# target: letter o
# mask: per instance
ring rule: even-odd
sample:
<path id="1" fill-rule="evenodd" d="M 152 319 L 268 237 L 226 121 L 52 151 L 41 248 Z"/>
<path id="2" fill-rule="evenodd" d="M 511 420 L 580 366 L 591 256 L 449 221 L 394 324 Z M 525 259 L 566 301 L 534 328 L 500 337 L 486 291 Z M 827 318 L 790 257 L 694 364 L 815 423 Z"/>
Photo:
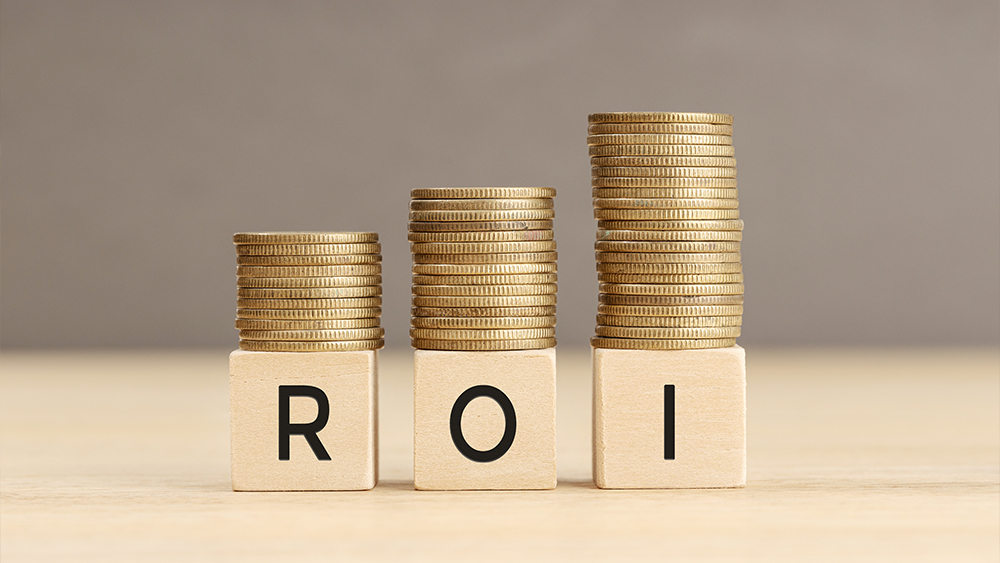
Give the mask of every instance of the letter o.
<path id="1" fill-rule="evenodd" d="M 509 399 L 502 391 L 495 387 L 487 385 L 476 385 L 463 392 L 454 403 L 450 418 L 450 431 L 453 442 L 458 450 L 468 459 L 478 462 L 491 462 L 500 458 L 509 450 L 513 443 L 516 431 L 516 417 L 513 405 Z M 472 400 L 479 397 L 488 397 L 492 399 L 501 407 L 505 420 L 505 429 L 502 438 L 494 448 L 485 451 L 477 450 L 471 447 L 465 439 L 462 431 L 461 420 L 465 409 Z"/>

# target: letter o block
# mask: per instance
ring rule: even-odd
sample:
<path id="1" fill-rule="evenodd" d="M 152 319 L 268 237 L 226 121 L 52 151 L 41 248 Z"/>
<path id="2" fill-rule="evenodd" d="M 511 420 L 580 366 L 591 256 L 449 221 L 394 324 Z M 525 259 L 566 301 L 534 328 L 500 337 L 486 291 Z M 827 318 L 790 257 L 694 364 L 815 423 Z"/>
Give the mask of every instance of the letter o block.
<path id="1" fill-rule="evenodd" d="M 287 491 L 366 490 L 373 488 L 377 480 L 377 350 L 349 352 L 264 352 L 234 351 L 230 357 L 231 466 L 233 489 L 237 491 Z"/>
<path id="2" fill-rule="evenodd" d="M 553 489 L 556 483 L 555 422 L 555 349 L 488 352 L 469 352 L 416 350 L 414 361 L 414 484 L 418 490 L 482 490 Z"/>

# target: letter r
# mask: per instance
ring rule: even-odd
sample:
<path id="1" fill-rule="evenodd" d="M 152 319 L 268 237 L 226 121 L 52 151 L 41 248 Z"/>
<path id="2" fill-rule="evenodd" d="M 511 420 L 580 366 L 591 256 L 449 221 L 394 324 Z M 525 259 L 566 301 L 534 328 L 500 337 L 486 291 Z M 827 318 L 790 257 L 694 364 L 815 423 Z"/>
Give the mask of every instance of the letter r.
<path id="1" fill-rule="evenodd" d="M 325 393 L 317 387 L 300 385 L 281 385 L 278 389 L 278 459 L 282 461 L 290 460 L 290 438 L 292 434 L 303 435 L 317 459 L 323 461 L 332 459 L 316 434 L 324 428 L 328 421 L 330 408 L 328 399 Z M 318 408 L 318 412 L 315 420 L 309 423 L 290 423 L 290 400 L 292 396 L 299 397 L 309 397 L 316 401 Z"/>

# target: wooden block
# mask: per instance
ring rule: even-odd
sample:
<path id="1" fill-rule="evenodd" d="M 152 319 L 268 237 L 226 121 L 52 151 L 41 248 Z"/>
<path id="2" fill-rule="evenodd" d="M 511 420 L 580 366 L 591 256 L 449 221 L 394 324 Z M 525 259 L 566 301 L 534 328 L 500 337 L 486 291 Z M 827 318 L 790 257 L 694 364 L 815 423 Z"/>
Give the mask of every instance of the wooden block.
<path id="1" fill-rule="evenodd" d="M 369 490 L 377 483 L 377 351 L 327 352 L 253 352 L 237 350 L 230 355 L 231 465 L 233 489 L 237 491 Z"/>
<path id="2" fill-rule="evenodd" d="M 745 386 L 745 350 L 740 346 L 726 348 L 699 350 L 628 350 L 594 349 L 592 354 L 594 385 L 594 479 L 599 488 L 720 488 L 746 486 Z"/>
<path id="3" fill-rule="evenodd" d="M 414 363 L 414 488 L 425 490 L 484 490 L 551 489 L 556 486 L 555 412 L 556 402 L 556 365 L 555 348 L 541 350 L 477 352 L 415 350 Z"/>

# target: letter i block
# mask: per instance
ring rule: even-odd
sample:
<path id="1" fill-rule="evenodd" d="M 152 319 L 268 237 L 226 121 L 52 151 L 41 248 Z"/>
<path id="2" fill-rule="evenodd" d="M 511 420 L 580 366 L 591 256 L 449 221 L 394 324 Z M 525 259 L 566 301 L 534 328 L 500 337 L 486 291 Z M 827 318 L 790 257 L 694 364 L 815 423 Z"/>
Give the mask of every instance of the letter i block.
<path id="1" fill-rule="evenodd" d="M 726 348 L 698 350 L 633 350 L 593 349 L 594 401 L 594 479 L 599 488 L 715 488 L 744 487 L 746 480 L 745 401 L 745 350 L 738 346 Z"/>
<path id="2" fill-rule="evenodd" d="M 254 352 L 237 350 L 230 355 L 231 466 L 233 489 L 237 491 L 284 491 L 369 490 L 377 483 L 377 351 L 327 352 Z"/>
<path id="3" fill-rule="evenodd" d="M 484 490 L 551 489 L 556 486 L 555 417 L 556 413 L 555 349 L 481 352 L 415 350 L 414 371 L 414 488 L 425 490 Z"/>

